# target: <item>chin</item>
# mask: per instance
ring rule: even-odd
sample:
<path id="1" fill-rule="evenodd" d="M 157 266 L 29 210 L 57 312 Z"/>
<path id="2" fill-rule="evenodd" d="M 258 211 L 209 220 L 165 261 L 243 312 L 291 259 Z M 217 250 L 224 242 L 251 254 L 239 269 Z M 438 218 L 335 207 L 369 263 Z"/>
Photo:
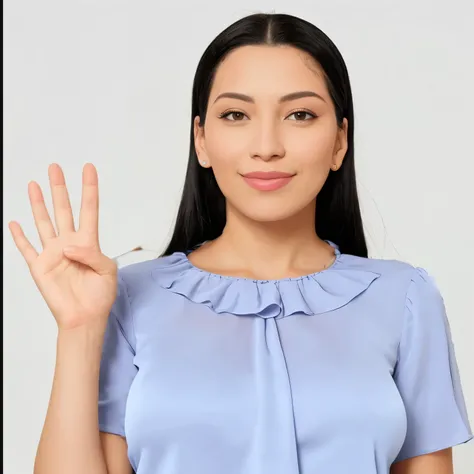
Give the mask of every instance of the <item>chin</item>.
<path id="1" fill-rule="evenodd" d="M 260 205 L 257 203 L 252 203 L 254 204 L 243 209 L 239 209 L 240 214 L 241 213 L 251 220 L 258 222 L 276 222 L 285 220 L 291 218 L 300 213 L 302 209 L 294 205 L 288 206 L 288 203 L 277 205 L 274 203 L 271 205 Z"/>

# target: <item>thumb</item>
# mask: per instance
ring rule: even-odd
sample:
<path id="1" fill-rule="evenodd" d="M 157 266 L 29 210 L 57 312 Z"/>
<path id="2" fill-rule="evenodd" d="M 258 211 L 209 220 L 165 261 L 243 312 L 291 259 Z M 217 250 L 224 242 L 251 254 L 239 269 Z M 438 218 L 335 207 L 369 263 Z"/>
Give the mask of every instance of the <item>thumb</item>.
<path id="1" fill-rule="evenodd" d="M 90 267 L 93 270 L 100 275 L 111 275 L 115 273 L 117 269 L 116 263 L 101 253 L 99 249 L 89 247 L 69 246 L 63 249 L 64 255 L 69 259 L 83 264 Z"/>

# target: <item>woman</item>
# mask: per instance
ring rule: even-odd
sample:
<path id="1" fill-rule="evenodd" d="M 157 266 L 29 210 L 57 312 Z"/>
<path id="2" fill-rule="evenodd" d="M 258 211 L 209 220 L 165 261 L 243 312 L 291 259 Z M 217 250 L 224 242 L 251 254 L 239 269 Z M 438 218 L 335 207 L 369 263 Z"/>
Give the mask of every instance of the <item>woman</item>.
<path id="1" fill-rule="evenodd" d="M 403 262 L 369 259 L 359 210 L 354 165 L 354 123 L 351 89 L 344 61 L 334 44 L 319 29 L 302 19 L 280 14 L 253 14 L 228 27 L 209 46 L 198 65 L 193 88 L 190 156 L 183 195 L 172 240 L 162 257 L 116 270 L 115 263 L 101 253 L 98 237 L 98 183 L 95 167 L 85 165 L 79 227 L 75 229 L 62 170 L 55 164 L 49 170 L 57 231 L 50 219 L 38 184 L 29 184 L 33 215 L 45 250 L 38 256 L 16 223 L 10 223 L 11 232 L 58 324 L 57 364 L 49 408 L 37 455 L 34 473 L 155 474 L 315 474 L 452 473 L 451 447 L 472 438 L 444 306 L 438 289 L 426 271 Z"/>

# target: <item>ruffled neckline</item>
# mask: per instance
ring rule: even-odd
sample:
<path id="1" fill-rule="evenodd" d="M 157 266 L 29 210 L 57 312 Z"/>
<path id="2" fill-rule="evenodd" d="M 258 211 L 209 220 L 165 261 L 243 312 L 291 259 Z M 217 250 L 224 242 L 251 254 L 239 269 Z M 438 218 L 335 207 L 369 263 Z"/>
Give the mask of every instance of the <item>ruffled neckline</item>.
<path id="1" fill-rule="evenodd" d="M 381 274 L 363 268 L 354 261 L 361 258 L 341 253 L 338 246 L 331 241 L 325 240 L 334 248 L 335 259 L 330 266 L 320 271 L 306 275 L 275 280 L 258 280 L 247 278 L 221 275 L 203 270 L 192 264 L 188 258 L 189 252 L 176 252 L 158 259 L 159 264 L 152 270 L 152 274 L 161 287 L 186 298 L 192 302 L 206 305 L 215 312 L 221 314 L 227 313 L 242 316 L 258 316 L 264 318 L 281 318 L 296 314 L 316 315 L 337 309 L 345 305 L 365 291 Z"/>

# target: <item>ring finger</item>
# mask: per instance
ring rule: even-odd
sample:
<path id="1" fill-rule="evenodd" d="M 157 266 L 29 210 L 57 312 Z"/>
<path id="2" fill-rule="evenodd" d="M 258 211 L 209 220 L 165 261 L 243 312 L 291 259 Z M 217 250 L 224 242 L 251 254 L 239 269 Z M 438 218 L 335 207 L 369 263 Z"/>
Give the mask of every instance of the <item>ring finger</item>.
<path id="1" fill-rule="evenodd" d="M 28 184 L 28 192 L 32 210 L 36 227 L 38 231 L 41 242 L 44 248 L 47 241 L 56 237 L 56 233 L 50 217 L 45 205 L 43 194 L 40 187 L 36 182 L 33 181 Z"/>

